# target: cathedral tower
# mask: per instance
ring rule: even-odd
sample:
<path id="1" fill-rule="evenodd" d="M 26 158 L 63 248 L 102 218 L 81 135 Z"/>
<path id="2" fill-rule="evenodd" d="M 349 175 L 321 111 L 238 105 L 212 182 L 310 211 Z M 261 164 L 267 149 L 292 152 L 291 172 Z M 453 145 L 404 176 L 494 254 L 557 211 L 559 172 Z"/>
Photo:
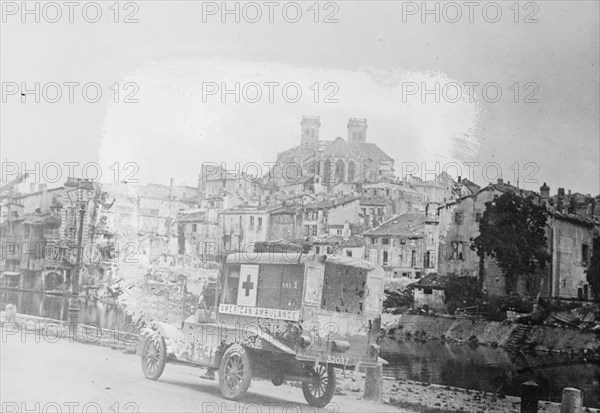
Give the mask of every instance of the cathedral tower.
<path id="1" fill-rule="evenodd" d="M 355 142 L 360 143 L 366 143 L 366 136 L 367 122 L 366 118 L 350 118 L 347 125 L 348 129 L 348 142 L 355 143 Z"/>
<path id="2" fill-rule="evenodd" d="M 302 119 L 301 124 L 302 131 L 301 140 L 301 146 L 308 146 L 317 147 L 319 139 L 320 117 L 318 116 L 308 116 L 304 115 Z"/>

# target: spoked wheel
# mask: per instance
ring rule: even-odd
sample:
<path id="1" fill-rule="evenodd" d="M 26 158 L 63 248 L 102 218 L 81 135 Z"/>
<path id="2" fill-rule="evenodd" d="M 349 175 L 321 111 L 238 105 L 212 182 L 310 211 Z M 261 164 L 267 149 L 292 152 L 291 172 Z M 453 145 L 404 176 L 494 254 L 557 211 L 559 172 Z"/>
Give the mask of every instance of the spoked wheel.
<path id="1" fill-rule="evenodd" d="M 226 398 L 232 400 L 237 400 L 246 392 L 250 384 L 252 377 L 252 370 L 250 362 L 250 358 L 246 350 L 240 344 L 234 344 L 227 349 L 224 354 L 221 361 L 219 371 L 219 384 L 222 395 Z"/>
<path id="2" fill-rule="evenodd" d="M 302 389 L 306 400 L 310 406 L 317 407 L 324 407 L 332 400 L 336 387 L 336 374 L 333 365 L 327 365 L 319 364 L 315 369 L 311 369 L 312 379 L 302 383 Z"/>
<path id="3" fill-rule="evenodd" d="M 151 380 L 157 380 L 162 374 L 164 370 L 166 362 L 166 345 L 164 340 L 161 336 L 156 334 L 146 338 L 143 345 L 141 359 L 142 369 L 145 377 Z"/>

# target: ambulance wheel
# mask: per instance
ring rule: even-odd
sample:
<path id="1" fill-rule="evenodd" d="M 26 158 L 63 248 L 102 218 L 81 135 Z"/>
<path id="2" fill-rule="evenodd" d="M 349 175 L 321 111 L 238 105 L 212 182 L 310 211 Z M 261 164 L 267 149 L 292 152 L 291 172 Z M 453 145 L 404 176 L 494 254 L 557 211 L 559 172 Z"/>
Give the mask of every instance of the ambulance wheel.
<path id="1" fill-rule="evenodd" d="M 302 388 L 304 396 L 309 405 L 315 407 L 325 407 L 332 399 L 336 389 L 336 374 L 333 365 L 327 365 L 319 364 L 316 368 L 312 368 L 311 371 L 312 379 L 302 382 Z"/>
<path id="2" fill-rule="evenodd" d="M 143 373 L 146 378 L 152 380 L 157 380 L 163 373 L 166 363 L 166 345 L 164 339 L 159 335 L 155 334 L 146 338 L 143 343 L 141 361 Z"/>
<path id="3" fill-rule="evenodd" d="M 234 344 L 225 351 L 221 360 L 219 371 L 219 385 L 221 393 L 226 399 L 235 400 L 239 399 L 247 390 L 250 384 L 252 377 L 252 369 L 248 352 L 240 344 Z"/>

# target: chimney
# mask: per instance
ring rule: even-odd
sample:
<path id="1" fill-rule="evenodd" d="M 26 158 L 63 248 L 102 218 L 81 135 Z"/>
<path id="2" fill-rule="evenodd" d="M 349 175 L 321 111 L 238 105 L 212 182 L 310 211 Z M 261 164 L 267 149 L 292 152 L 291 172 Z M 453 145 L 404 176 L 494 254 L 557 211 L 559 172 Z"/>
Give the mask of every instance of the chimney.
<path id="1" fill-rule="evenodd" d="M 564 202 L 565 192 L 564 188 L 558 188 L 557 201 L 556 206 L 556 210 L 561 213 L 565 212 L 564 211 Z"/>
<path id="2" fill-rule="evenodd" d="M 548 199 L 550 195 L 550 190 L 549 185 L 548 187 L 545 181 L 544 183 L 540 188 L 540 194 L 543 199 Z"/>
<path id="3" fill-rule="evenodd" d="M 497 183 L 499 185 L 503 185 L 503 180 L 502 178 L 498 178 Z"/>

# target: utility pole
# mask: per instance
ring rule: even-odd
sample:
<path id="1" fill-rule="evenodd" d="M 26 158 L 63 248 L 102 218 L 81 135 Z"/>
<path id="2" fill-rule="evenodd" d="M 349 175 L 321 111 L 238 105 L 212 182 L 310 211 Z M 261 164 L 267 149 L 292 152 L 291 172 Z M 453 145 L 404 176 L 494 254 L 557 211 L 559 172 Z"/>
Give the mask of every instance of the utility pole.
<path id="1" fill-rule="evenodd" d="M 81 260 L 82 256 L 83 228 L 86 209 L 85 208 L 85 204 L 82 202 L 78 205 L 79 209 L 79 223 L 77 239 L 77 247 L 75 268 L 71 278 L 71 288 L 68 307 L 69 313 L 69 321 L 76 325 L 78 321 L 80 308 L 79 303 L 79 281 L 82 264 Z"/>
<path id="2" fill-rule="evenodd" d="M 83 231 L 85 220 L 85 215 L 89 198 L 88 190 L 94 190 L 90 182 L 84 181 L 71 186 L 76 186 L 76 188 L 68 192 L 69 198 L 74 208 L 75 213 L 79 212 L 79 221 L 77 237 L 77 243 L 76 260 L 71 278 L 70 292 L 68 302 L 68 321 L 70 325 L 72 337 L 76 337 L 77 331 L 77 327 L 79 320 L 80 305 L 79 298 L 79 288 L 82 265 Z"/>

